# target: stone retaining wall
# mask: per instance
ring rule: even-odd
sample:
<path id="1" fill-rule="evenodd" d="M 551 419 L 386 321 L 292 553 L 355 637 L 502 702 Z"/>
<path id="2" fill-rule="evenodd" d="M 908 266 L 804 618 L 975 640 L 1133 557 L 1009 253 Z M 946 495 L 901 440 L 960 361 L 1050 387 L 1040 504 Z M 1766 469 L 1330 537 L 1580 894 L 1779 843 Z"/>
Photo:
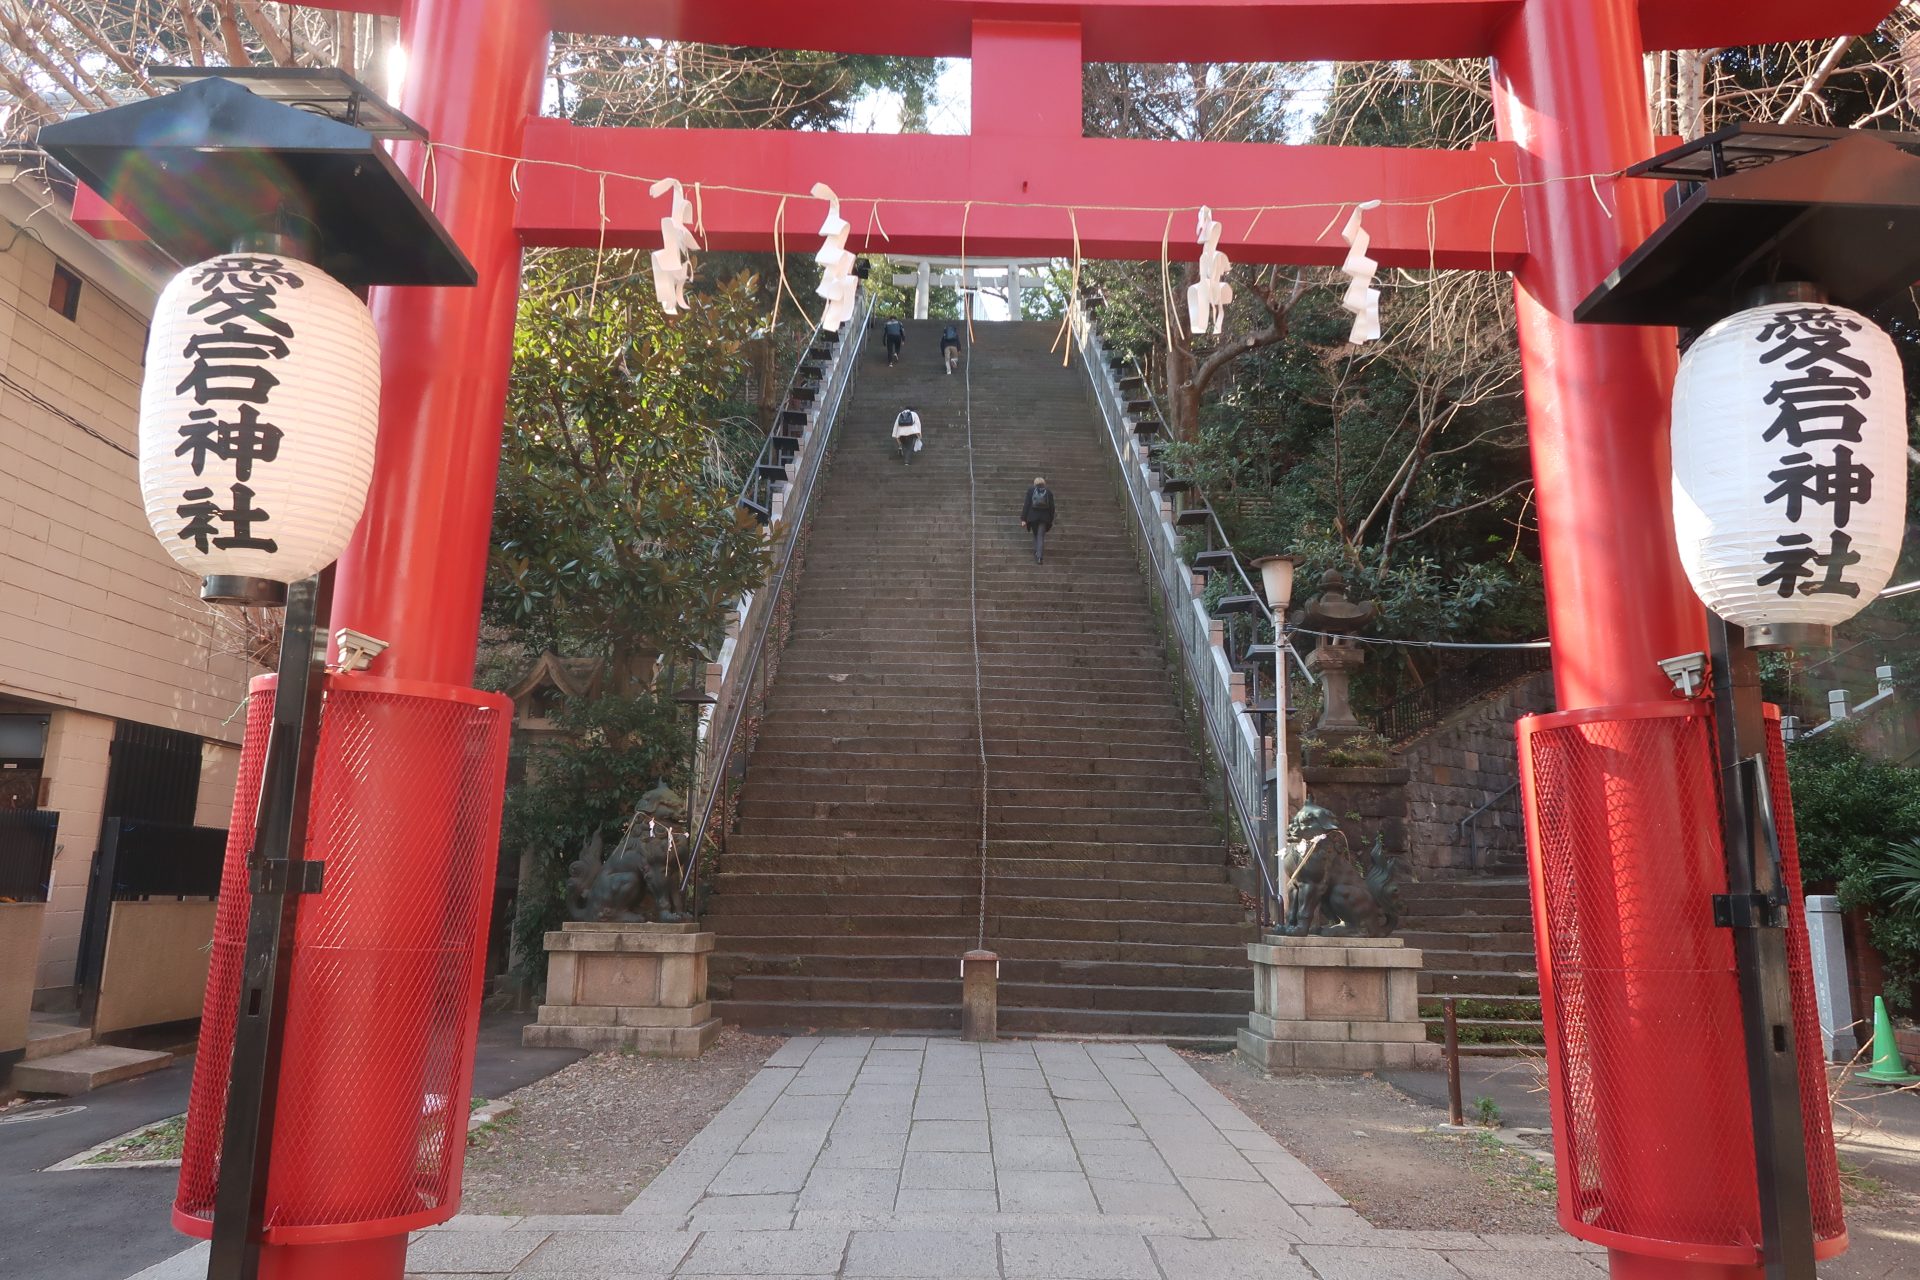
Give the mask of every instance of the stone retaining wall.
<path id="1" fill-rule="evenodd" d="M 1409 778 L 1406 808 L 1406 839 L 1411 866 L 1416 874 L 1469 869 L 1470 847 L 1458 828 L 1460 821 L 1517 781 L 1517 753 L 1513 725 L 1519 716 L 1553 710 L 1554 703 L 1551 673 L 1542 672 L 1455 713 L 1426 735 L 1403 748 L 1396 756 Z M 1501 804 L 1517 847 L 1518 794 L 1509 795 Z M 1482 819 L 1487 825 L 1500 821 L 1491 812 Z"/>

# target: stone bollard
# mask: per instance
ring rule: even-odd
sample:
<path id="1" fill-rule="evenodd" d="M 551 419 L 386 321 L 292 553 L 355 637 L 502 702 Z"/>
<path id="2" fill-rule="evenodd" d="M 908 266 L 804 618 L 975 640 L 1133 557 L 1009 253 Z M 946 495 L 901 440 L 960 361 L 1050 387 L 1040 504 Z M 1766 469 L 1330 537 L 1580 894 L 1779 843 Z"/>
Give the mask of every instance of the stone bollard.
<path id="1" fill-rule="evenodd" d="M 1847 969 L 1842 915 L 1835 895 L 1808 895 L 1804 902 L 1810 947 L 1814 988 L 1825 1053 L 1829 1062 L 1848 1062 L 1859 1048 Z"/>
<path id="2" fill-rule="evenodd" d="M 989 1044 L 997 1039 L 997 954 L 987 950 L 973 950 L 964 955 L 962 961 L 962 1040 Z"/>

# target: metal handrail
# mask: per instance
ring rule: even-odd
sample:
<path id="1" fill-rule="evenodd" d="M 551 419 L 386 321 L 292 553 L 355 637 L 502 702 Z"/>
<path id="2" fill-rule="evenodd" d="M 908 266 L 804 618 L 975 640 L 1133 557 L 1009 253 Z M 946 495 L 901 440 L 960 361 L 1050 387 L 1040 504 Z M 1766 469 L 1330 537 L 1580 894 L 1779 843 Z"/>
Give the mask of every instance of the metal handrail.
<path id="1" fill-rule="evenodd" d="M 1186 675 L 1201 708 L 1206 741 L 1221 770 L 1227 797 L 1246 837 L 1255 845 L 1252 860 L 1259 868 L 1268 900 L 1263 906 L 1264 917 L 1282 898 L 1269 862 L 1272 790 L 1266 778 L 1266 753 L 1251 709 L 1233 698 L 1231 668 L 1225 655 L 1211 642 L 1209 625 L 1213 619 L 1193 592 L 1194 570 L 1181 556 L 1177 529 L 1162 515 L 1160 479 L 1145 459 L 1137 456 L 1132 427 L 1109 354 L 1080 298 L 1071 303 L 1070 317 L 1081 369 L 1097 402 L 1127 489 L 1131 510 L 1171 627 L 1179 639 Z M 1209 550 L 1228 553 L 1226 564 L 1239 581 L 1239 596 L 1252 598 L 1252 608 L 1242 608 L 1273 626 L 1273 614 L 1208 503 L 1205 529 Z M 1136 359 L 1124 356 L 1142 386 L 1131 398 L 1147 400 L 1157 421 L 1167 422 Z M 1286 641 L 1284 628 L 1274 628 L 1275 639 L 1304 671 L 1302 660 Z M 1285 724 L 1276 724 L 1276 734 L 1285 734 Z"/>
<path id="2" fill-rule="evenodd" d="M 714 703 L 707 708 L 698 731 L 705 748 L 705 770 L 697 770 L 691 789 L 698 816 L 691 828 L 681 894 L 694 890 L 700 852 L 711 830 L 716 804 L 728 786 L 732 761 L 749 708 L 765 697 L 764 659 L 775 610 L 788 577 L 798 536 L 805 522 L 823 461 L 828 451 L 844 399 L 859 364 L 873 304 L 873 293 L 864 289 L 854 314 L 842 327 L 837 344 L 817 386 L 807 374 L 822 332 L 816 327 L 800 357 L 769 438 L 741 490 L 739 504 L 762 518 L 774 540 L 772 569 L 764 588 L 746 593 L 737 607 L 739 628 L 722 649 L 720 687 Z M 791 476 L 781 490 L 768 474 L 773 465 L 786 466 L 788 414 L 803 385 L 814 389 L 799 447 L 793 451 Z M 702 799 L 700 785 L 702 775 L 707 781 Z"/>
<path id="3" fill-rule="evenodd" d="M 1517 649 L 1487 652 L 1464 667 L 1441 671 L 1425 683 L 1401 693 L 1370 716 L 1375 730 L 1390 743 L 1398 745 L 1412 741 L 1437 726 L 1454 709 L 1512 682 L 1551 670 L 1549 650 Z"/>
<path id="4" fill-rule="evenodd" d="M 1520 785 L 1517 779 L 1492 796 L 1456 823 L 1456 845 L 1462 837 L 1468 845 L 1469 855 L 1468 866 L 1477 871 L 1480 866 L 1480 853 L 1478 839 L 1478 828 L 1473 825 L 1483 815 L 1492 810 L 1503 801 L 1518 791 Z"/>

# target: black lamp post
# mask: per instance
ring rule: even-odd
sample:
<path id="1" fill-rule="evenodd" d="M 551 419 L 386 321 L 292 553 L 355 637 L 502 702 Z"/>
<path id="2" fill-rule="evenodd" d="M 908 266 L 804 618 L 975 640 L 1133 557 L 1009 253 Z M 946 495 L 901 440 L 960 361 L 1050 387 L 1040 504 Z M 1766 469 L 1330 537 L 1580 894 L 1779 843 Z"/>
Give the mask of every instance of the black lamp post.
<path id="1" fill-rule="evenodd" d="M 304 567 L 274 576 L 295 515 L 283 501 L 249 507 L 268 463 L 328 443 L 324 413 L 307 441 L 271 421 L 266 390 L 327 394 L 327 387 L 290 388 L 290 350 L 323 339 L 296 331 L 285 308 L 331 289 L 368 344 L 374 340 L 363 309 L 338 291 L 380 284 L 472 286 L 473 268 L 379 143 L 379 136 L 423 138 L 419 129 L 342 71 L 240 68 L 156 70 L 154 81 L 184 85 L 172 94 L 49 126 L 39 134 L 43 149 L 196 275 L 203 330 L 187 342 L 204 384 L 253 389 L 251 395 L 201 396 L 198 403 L 238 398 L 248 403 L 181 412 L 180 435 L 200 445 L 193 472 L 208 484 L 187 493 L 180 520 L 156 517 L 155 532 L 183 564 L 226 544 L 244 544 L 259 555 L 248 572 L 227 571 L 210 555 L 201 594 L 211 601 L 287 607 L 248 868 L 250 901 L 220 1150 L 209 1277 L 250 1280 L 259 1270 L 292 945 L 301 895 L 322 890 L 324 866 L 304 857 L 308 798 L 319 730 L 331 569 Z M 353 670 L 385 645 L 350 633 L 342 640 L 342 666 Z M 143 410 L 142 479 L 179 441 L 151 441 Z M 192 418 L 217 414 L 218 434 L 197 434 Z M 329 563 L 340 549 L 327 544 L 301 562 Z M 216 477 L 232 483 L 232 508 L 212 488 Z M 278 505 L 280 538 L 265 536 Z M 231 474 L 210 469 L 212 459 L 235 465 Z"/>

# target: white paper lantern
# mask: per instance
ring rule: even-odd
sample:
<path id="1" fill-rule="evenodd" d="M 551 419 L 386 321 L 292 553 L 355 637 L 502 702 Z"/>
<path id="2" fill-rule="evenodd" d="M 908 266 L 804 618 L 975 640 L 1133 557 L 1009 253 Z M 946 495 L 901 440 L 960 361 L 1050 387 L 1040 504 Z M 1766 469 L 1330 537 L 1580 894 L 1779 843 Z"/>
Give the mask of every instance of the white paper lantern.
<path id="1" fill-rule="evenodd" d="M 149 336 L 140 412 L 140 475 L 149 524 L 174 559 L 201 576 L 229 575 L 290 583 L 306 578 L 333 562 L 345 548 L 362 513 L 372 473 L 380 396 L 380 350 L 369 310 L 354 294 L 313 265 L 276 253 L 233 253 L 182 270 L 160 294 Z"/>
<path id="2" fill-rule="evenodd" d="M 1681 560 L 1695 590 L 1714 613 L 1745 628 L 1830 627 L 1850 618 L 1875 598 L 1895 570 L 1906 520 L 1907 430 L 1902 366 L 1891 338 L 1858 312 L 1820 302 L 1759 305 L 1708 328 L 1686 354 L 1676 380 L 1672 429 L 1673 510 Z"/>

